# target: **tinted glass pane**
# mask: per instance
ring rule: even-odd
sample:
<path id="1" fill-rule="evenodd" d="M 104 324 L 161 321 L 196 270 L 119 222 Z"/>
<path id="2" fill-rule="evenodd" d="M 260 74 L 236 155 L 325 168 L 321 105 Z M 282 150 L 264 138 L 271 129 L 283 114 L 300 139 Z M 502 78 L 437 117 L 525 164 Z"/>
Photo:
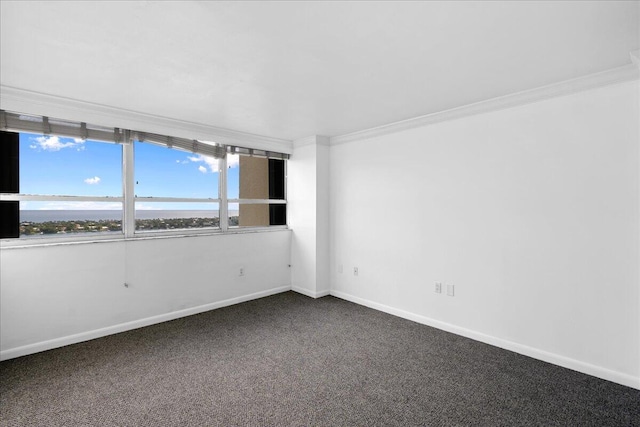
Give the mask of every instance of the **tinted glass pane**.
<path id="1" fill-rule="evenodd" d="M 269 211 L 270 225 L 286 225 L 286 204 L 269 204 Z"/>
<path id="2" fill-rule="evenodd" d="M 269 199 L 274 199 L 285 200 L 285 165 L 284 160 L 274 159 L 269 159 Z"/>
<path id="3" fill-rule="evenodd" d="M 15 201 L 0 201 L 0 238 L 18 238 L 20 235 L 19 206 L 19 202 Z"/>
<path id="4" fill-rule="evenodd" d="M 20 145 L 18 133 L 1 131 L 0 134 L 0 193 L 19 193 L 19 149 Z"/>

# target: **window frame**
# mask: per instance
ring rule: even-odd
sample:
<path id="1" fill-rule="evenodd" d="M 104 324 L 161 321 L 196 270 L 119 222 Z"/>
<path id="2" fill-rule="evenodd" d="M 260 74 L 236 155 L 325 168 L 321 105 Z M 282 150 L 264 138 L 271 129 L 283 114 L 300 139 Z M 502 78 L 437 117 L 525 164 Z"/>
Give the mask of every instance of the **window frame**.
<path id="1" fill-rule="evenodd" d="M 27 202 L 31 201 L 44 202 L 78 202 L 121 203 L 121 231 L 107 234 L 93 233 L 73 233 L 62 235 L 50 235 L 34 236 L 27 239 L 18 238 L 16 239 L 0 239 L 3 245 L 13 246 L 14 242 L 19 242 L 21 247 L 24 243 L 45 244 L 60 242 L 66 242 L 121 239 L 124 233 L 125 198 L 123 192 L 118 196 L 94 196 L 78 195 L 30 194 L 19 192 L 21 193 L 0 193 L 0 201 L 8 201 Z M 127 141 L 114 141 L 92 138 L 84 138 L 87 141 L 98 144 L 107 144 L 120 146 L 120 150 L 121 182 L 124 187 L 124 146 Z M 58 136 L 66 138 L 71 137 L 60 133 L 45 133 L 34 130 L 17 131 L 11 130 L 7 131 L 19 134 L 31 134 L 41 136 Z M 126 130 L 122 133 L 126 136 Z"/>
<path id="2" fill-rule="evenodd" d="M 133 138 L 129 141 L 131 148 L 126 148 L 123 157 L 131 158 L 130 164 L 132 165 L 123 176 L 123 183 L 127 179 L 128 187 L 132 190 L 125 195 L 125 199 L 128 203 L 133 198 L 129 208 L 133 215 L 132 221 L 127 228 L 125 233 L 125 237 L 147 236 L 153 236 L 159 233 L 163 235 L 174 235 L 191 234 L 214 233 L 222 231 L 221 204 L 222 206 L 221 189 L 222 174 L 226 169 L 226 155 L 224 161 L 224 168 L 222 167 L 223 159 L 218 159 L 219 163 L 218 169 L 218 198 L 197 198 L 164 196 L 160 197 L 148 196 L 135 196 L 135 148 L 136 142 L 141 143 L 148 143 L 144 141 Z M 136 230 L 136 212 L 135 203 L 138 202 L 159 203 L 157 202 L 178 203 L 218 203 L 219 227 L 214 227 L 191 228 L 167 230 Z M 181 152 L 188 153 L 188 151 L 168 146 L 164 144 L 156 143 L 150 143 L 168 149 L 175 149 Z"/>
<path id="3" fill-rule="evenodd" d="M 285 173 L 284 182 L 285 199 L 227 199 L 228 170 L 227 163 L 228 156 L 235 154 L 254 155 L 253 149 L 224 145 L 226 154 L 219 161 L 218 198 L 148 197 L 135 197 L 135 167 L 134 150 L 136 131 L 115 128 L 116 132 L 122 132 L 122 140 L 114 143 L 121 146 L 122 152 L 121 172 L 122 176 L 122 194 L 118 196 L 94 196 L 19 194 L 0 193 L 0 201 L 71 201 L 118 202 L 122 204 L 122 232 L 102 235 L 95 233 L 74 233 L 62 236 L 52 235 L 28 238 L 6 238 L 0 239 L 0 247 L 32 246 L 57 244 L 155 238 L 161 237 L 210 235 L 282 230 L 288 228 L 288 214 L 285 225 L 250 226 L 229 226 L 229 204 L 287 204 L 287 163 L 288 155 L 260 150 L 255 150 L 257 156 L 264 157 L 272 156 L 284 160 Z M 181 202 L 218 203 L 219 227 L 188 228 L 184 229 L 136 231 L 135 202 Z M 66 136 L 56 132 L 40 132 L 33 130 L 8 129 L 5 122 L 4 130 L 19 133 Z M 112 143 L 115 141 L 104 141 L 94 138 L 86 138 L 92 141 Z M 172 145 L 159 143 L 168 148 L 173 149 Z M 208 144 L 206 142 L 194 141 L 194 143 Z M 83 130 L 87 125 L 82 123 Z M 172 137 L 166 137 L 170 142 Z M 49 120 L 44 118 L 45 123 Z"/>
<path id="4" fill-rule="evenodd" d="M 287 201 L 288 189 L 287 185 L 288 165 L 286 161 L 284 161 L 284 186 L 283 191 L 284 195 L 284 199 L 258 198 L 239 198 L 227 199 L 227 209 L 230 204 L 236 204 L 238 207 L 238 215 L 239 214 L 241 204 L 250 205 L 254 204 L 259 205 L 281 205 L 279 204 L 287 205 Z M 288 228 L 288 213 L 286 217 L 285 225 L 258 225 L 230 226 L 231 229 L 236 230 L 248 230 L 264 228 L 272 229 L 277 227 L 284 228 Z M 254 156 L 255 154 L 252 149 L 248 152 L 241 152 L 229 153 L 243 156 Z M 259 157 L 269 159 L 268 155 L 256 155 Z M 242 174 L 242 168 L 238 171 Z M 224 170 L 228 171 L 228 167 Z M 227 219 L 230 216 L 226 215 Z"/>

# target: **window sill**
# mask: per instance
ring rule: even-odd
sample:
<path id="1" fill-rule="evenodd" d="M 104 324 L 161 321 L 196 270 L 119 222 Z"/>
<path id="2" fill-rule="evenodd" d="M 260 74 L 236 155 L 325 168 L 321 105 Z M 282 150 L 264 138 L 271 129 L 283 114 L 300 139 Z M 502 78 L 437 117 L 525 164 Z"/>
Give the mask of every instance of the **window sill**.
<path id="1" fill-rule="evenodd" d="M 289 230 L 288 226 L 271 226 L 269 227 L 255 227 L 231 228 L 225 232 L 218 230 L 188 230 L 139 232 L 133 237 L 125 237 L 121 234 L 117 237 L 112 235 L 106 236 L 92 236 L 53 238 L 35 238 L 22 240 L 18 239 L 4 239 L 0 240 L 0 250 L 40 247 L 62 246 L 120 242 L 148 240 L 205 237 L 255 233 L 273 232 Z"/>

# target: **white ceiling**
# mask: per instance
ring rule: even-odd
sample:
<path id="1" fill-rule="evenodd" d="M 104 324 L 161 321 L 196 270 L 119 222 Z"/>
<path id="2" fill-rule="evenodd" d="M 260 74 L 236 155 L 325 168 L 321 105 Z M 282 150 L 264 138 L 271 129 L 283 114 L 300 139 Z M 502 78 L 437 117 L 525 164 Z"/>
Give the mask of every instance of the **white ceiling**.
<path id="1" fill-rule="evenodd" d="M 2 85 L 260 135 L 291 140 L 313 135 L 336 136 L 444 110 L 629 64 L 629 52 L 640 49 L 640 1 L 544 2 L 195 2 L 12 2 L 2 1 L 0 12 L 0 81 Z"/>

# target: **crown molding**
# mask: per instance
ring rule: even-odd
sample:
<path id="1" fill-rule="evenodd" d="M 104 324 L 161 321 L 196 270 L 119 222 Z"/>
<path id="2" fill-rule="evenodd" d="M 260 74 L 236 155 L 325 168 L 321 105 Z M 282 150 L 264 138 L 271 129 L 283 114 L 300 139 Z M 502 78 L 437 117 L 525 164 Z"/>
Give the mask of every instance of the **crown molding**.
<path id="1" fill-rule="evenodd" d="M 330 146 L 330 137 L 326 136 L 317 136 L 317 140 L 316 141 L 317 145 L 326 146 Z"/>
<path id="2" fill-rule="evenodd" d="M 554 84 L 516 93 L 381 126 L 334 137 L 312 136 L 293 141 L 241 132 L 193 122 L 185 121 L 102 105 L 8 86 L 0 85 L 0 108 L 4 110 L 86 122 L 94 124 L 149 132 L 257 149 L 292 154 L 293 149 L 313 144 L 331 146 L 374 137 L 474 115 L 510 108 L 619 83 L 623 83 L 640 79 L 640 51 L 630 52 L 631 63 L 621 67 Z"/>
<path id="3" fill-rule="evenodd" d="M 294 140 L 293 145 L 294 149 L 310 145 L 315 145 L 330 146 L 330 137 L 326 136 L 315 135 L 311 136 Z"/>
<path id="4" fill-rule="evenodd" d="M 620 67 L 574 79 L 569 80 L 550 85 L 511 94 L 451 109 L 368 129 L 330 138 L 330 146 L 371 138 L 424 126 L 474 115 L 506 109 L 559 97 L 610 85 L 632 81 L 640 79 L 640 64 L 637 60 L 640 55 L 640 51 L 631 52 L 634 63 Z"/>
<path id="5" fill-rule="evenodd" d="M 93 124 L 142 131 L 198 140 L 209 141 L 227 145 L 233 145 L 262 150 L 291 154 L 293 147 L 292 141 L 246 133 L 193 122 L 185 121 L 102 105 L 8 86 L 0 85 L 0 108 L 9 111 L 27 114 L 32 114 L 91 123 Z"/>

